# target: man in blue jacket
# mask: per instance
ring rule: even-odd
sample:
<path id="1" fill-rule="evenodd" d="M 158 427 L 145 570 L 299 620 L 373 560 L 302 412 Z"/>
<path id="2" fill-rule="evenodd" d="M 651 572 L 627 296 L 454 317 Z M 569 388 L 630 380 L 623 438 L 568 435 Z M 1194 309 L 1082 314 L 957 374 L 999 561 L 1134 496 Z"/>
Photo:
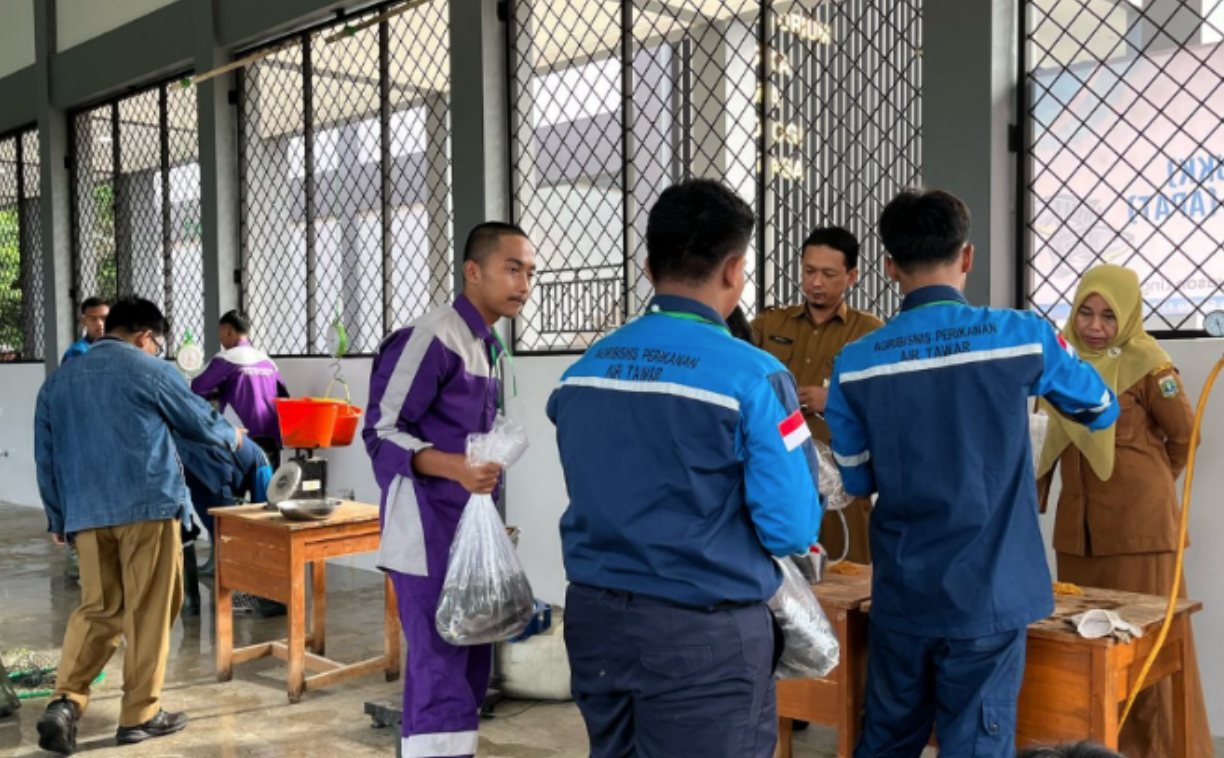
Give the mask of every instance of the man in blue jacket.
<path id="1" fill-rule="evenodd" d="M 182 602 L 180 522 L 190 517 L 191 503 L 171 435 L 232 450 L 241 447 L 243 436 L 192 392 L 173 364 L 160 359 L 168 326 L 160 310 L 150 301 L 133 298 L 116 302 L 107 317 L 105 335 L 84 354 L 52 373 L 39 392 L 35 418 L 35 454 L 39 486 L 50 531 L 58 545 L 75 540 L 81 563 L 81 605 L 69 619 L 53 699 L 38 723 L 41 748 L 65 754 L 75 751 L 77 722 L 89 702 L 90 684 L 113 655 L 121 636 L 126 642 L 122 707 L 116 739 L 124 745 L 177 732 L 187 725 L 186 715 L 163 711 L 159 706 L 172 625 Z"/>
<path id="2" fill-rule="evenodd" d="M 109 304 L 106 300 L 96 297 L 89 297 L 81 303 L 78 323 L 83 331 L 82 335 L 76 342 L 72 343 L 62 356 L 61 365 L 86 353 L 92 345 L 98 341 L 104 333 L 105 321 L 109 312 Z"/>
<path id="3" fill-rule="evenodd" d="M 888 204 L 878 222 L 889 275 L 900 283 L 904 296 L 901 312 L 882 328 L 844 348 L 836 362 L 825 412 L 846 491 L 860 497 L 879 492 L 871 520 L 871 552 L 874 564 L 865 724 L 855 758 L 918 758 L 934 730 L 943 756 L 1004 757 L 1014 753 L 1016 703 L 1023 675 L 1027 626 L 1054 611 L 1052 588 L 1039 527 L 1028 427 L 1029 398 L 1042 395 L 1064 414 L 1094 430 L 1110 426 L 1119 414 L 1116 400 L 1094 369 L 1078 360 L 1049 324 L 1032 313 L 969 306 L 962 293 L 973 259 L 969 211 L 962 201 L 941 191 L 905 191 Z"/>
<path id="4" fill-rule="evenodd" d="M 756 221 L 750 208 L 729 189 L 709 180 L 692 180 L 663 191 L 647 224 L 647 268 L 657 292 L 645 315 L 596 343 L 564 376 L 549 402 L 571 503 L 560 523 L 568 580 L 565 631 L 575 699 L 588 727 L 592 758 L 631 756 L 768 758 L 776 744 L 775 627 L 766 603 L 781 583 L 773 557 L 806 552 L 817 539 L 822 510 L 816 488 L 815 453 L 791 374 L 775 358 L 730 335 L 725 319 L 738 305 L 745 283 L 746 250 Z"/>

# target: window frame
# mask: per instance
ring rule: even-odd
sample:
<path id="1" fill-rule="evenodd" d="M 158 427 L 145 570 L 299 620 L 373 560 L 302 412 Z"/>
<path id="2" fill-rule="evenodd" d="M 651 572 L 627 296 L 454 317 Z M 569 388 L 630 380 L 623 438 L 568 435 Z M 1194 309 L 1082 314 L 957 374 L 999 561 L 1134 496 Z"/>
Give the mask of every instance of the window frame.
<path id="1" fill-rule="evenodd" d="M 178 322 L 175 304 L 175 247 L 179 242 L 172 231 L 174 208 L 171 174 L 185 165 L 172 162 L 170 132 L 175 129 L 170 122 L 170 90 L 182 86 L 191 72 L 186 70 L 158 78 L 73 108 L 68 113 L 68 156 L 71 243 L 70 248 L 71 272 L 69 295 L 72 305 L 71 321 L 75 325 L 81 304 L 86 297 L 102 297 L 110 301 L 131 295 L 120 290 L 123 277 L 120 268 L 119 233 L 115 231 L 115 292 L 83 293 L 82 288 L 82 246 L 83 220 L 79 199 L 82 165 L 77 121 L 96 111 L 109 108 L 111 156 L 110 183 L 113 191 L 123 173 L 122 103 L 139 98 L 156 91 L 158 95 L 158 167 L 160 182 L 157 186 L 161 227 L 161 255 L 162 309 L 173 331 L 190 331 L 198 342 L 208 325 L 203 323 L 207 300 L 201 276 L 199 331 L 192 329 L 192 325 Z M 197 102 L 194 122 L 195 164 L 199 165 L 199 113 Z M 166 360 L 174 360 L 178 344 L 167 334 Z M 200 237 L 200 264 L 203 269 L 203 241 Z M 198 167 L 196 174 L 200 179 L 202 196 L 202 172 Z M 113 200 L 116 218 L 118 214 L 118 202 Z"/>
<path id="2" fill-rule="evenodd" d="M 1017 81 L 1014 94 L 1016 121 L 1011 127 L 1009 146 L 1015 157 L 1015 184 L 1013 188 L 1016 212 L 1014 218 L 1013 307 L 1023 310 L 1031 310 L 1057 326 L 1051 315 L 1041 308 L 1034 308 L 1033 302 L 1037 244 L 1037 235 L 1032 228 L 1036 194 L 1034 185 L 1035 165 L 1034 137 L 1036 116 L 1034 95 L 1038 86 L 1034 80 L 1029 53 L 1037 26 L 1032 15 L 1039 0 L 1019 0 L 1016 32 L 1016 63 Z M 1174 329 L 1145 329 L 1152 338 L 1173 341 L 1201 339 L 1209 337 L 1204 328 L 1186 327 Z M 1177 317 L 1161 315 L 1159 308 L 1172 296 L 1185 297 L 1181 282 L 1171 287 L 1171 295 L 1160 299 L 1154 309 L 1145 296 L 1143 303 L 1145 321 L 1154 315 L 1170 325 Z M 1064 72 L 1093 69 L 1109 64 L 1108 60 L 1097 58 L 1060 65 Z M 1134 35 L 1147 16 L 1140 7 L 1139 19 L 1128 27 L 1122 39 L 1131 46 L 1135 45 Z M 1185 320 L 1193 320 L 1196 314 L 1205 316 L 1213 311 L 1204 308 L 1205 299 L 1192 307 Z M 1070 36 L 1069 28 L 1059 26 L 1060 35 L 1071 39 L 1085 50 L 1088 40 Z M 1153 55 L 1145 44 L 1134 58 L 1150 61 Z M 1184 42 L 1163 50 L 1183 51 L 1191 47 Z M 1224 295 L 1224 282 L 1220 282 L 1210 297 Z M 1191 276 L 1201 274 L 1205 263 L 1195 263 Z M 1095 253 L 1090 267 L 1106 262 L 1100 255 Z M 1060 293 L 1069 305 L 1072 293 Z M 1203 99 L 1198 102 L 1196 113 L 1205 107 Z M 1081 10 L 1072 22 L 1090 11 Z M 1224 47 L 1224 39 L 1219 41 L 1208 43 Z M 1202 18 L 1199 28 L 1211 22 Z M 1204 224 L 1196 224 L 1194 231 L 1200 231 Z M 1143 170 L 1136 170 L 1137 177 L 1142 178 Z M 1136 65 L 1132 63 L 1127 66 L 1128 73 Z M 1186 88 L 1179 87 L 1177 94 L 1182 94 Z M 1224 80 L 1224 70 L 1216 75 Z M 1123 192 L 1118 199 L 1126 199 Z M 1042 51 L 1048 57 L 1051 51 Z M 1114 229 L 1115 236 L 1122 234 Z M 1085 272 L 1078 271 L 1077 278 Z"/>
<path id="3" fill-rule="evenodd" d="M 321 259 L 326 243 L 318 239 L 318 224 L 332 221 L 353 224 L 359 235 L 369 213 L 377 214 L 383 237 L 376 278 L 381 284 L 378 317 L 381 330 L 370 351 L 354 350 L 351 324 L 347 357 L 369 357 L 393 330 L 407 325 L 397 307 L 394 282 L 407 274 L 395 263 L 396 218 L 401 211 L 413 211 L 429 197 L 429 97 L 423 96 L 413 105 L 399 108 L 393 98 L 395 66 L 393 19 L 385 19 L 360 33 L 377 35 L 378 108 L 362 117 L 344 116 L 337 122 L 321 121 L 314 112 L 316 51 L 321 43 L 320 32 L 343 30 L 349 21 L 368 15 L 379 15 L 410 4 L 412 0 L 385 0 L 339 11 L 331 17 L 247 47 L 234 54 L 239 57 L 282 47 L 301 50 L 301 110 L 293 115 L 301 118 L 302 133 L 287 132 L 280 137 L 287 145 L 298 139 L 304 141 L 300 175 L 292 178 L 303 183 L 301 223 L 305 238 L 304 275 L 307 287 L 304 351 L 269 350 L 270 357 L 278 359 L 329 358 L 319 345 L 331 321 L 318 297 L 323 287 L 321 273 L 326 265 Z M 237 154 L 239 197 L 239 258 L 236 276 L 239 308 L 252 316 L 252 275 L 253 255 L 248 152 L 248 70 L 238 70 L 236 89 Z M 319 178 L 339 174 L 349 180 L 344 162 L 349 143 L 357 148 L 352 157 L 360 169 L 376 171 L 380 184 L 371 208 L 361 208 L 343 218 L 321 212 Z M 401 165 L 419 155 L 425 167 L 419 179 L 427 194 L 418 202 L 396 202 L 398 184 L 415 180 Z M 425 267 L 412 271 L 426 295 L 436 295 L 429 264 L 436 252 L 427 229 Z M 407 134 L 416 136 L 416 111 L 426 143 L 424 152 L 415 152 L 396 140 L 398 122 L 404 122 Z M 335 133 L 337 166 L 318 168 L 321 135 Z M 451 267 L 441 285 L 453 289 L 455 252 L 453 209 L 447 211 Z M 453 166 L 450 92 L 447 88 L 445 143 L 448 173 Z M 449 14 L 444 31 L 447 41 L 445 73 L 448 84 L 452 81 Z M 377 139 L 375 161 L 366 162 L 369 130 Z M 453 179 L 445 181 L 447 208 L 454 203 Z M 280 334 L 279 340 L 296 341 L 298 336 Z"/>
<path id="4" fill-rule="evenodd" d="M 15 207 L 17 214 L 18 230 L 18 282 L 21 277 L 31 253 L 35 255 L 34 269 L 38 277 L 35 285 L 36 295 L 35 302 L 44 306 L 34 309 L 34 322 L 30 335 L 34 337 L 34 357 L 25 357 L 27 351 L 23 343 L 22 357 L 15 360 L 0 362 L 0 366 L 7 365 L 25 365 L 46 364 L 48 360 L 45 331 L 45 281 L 43 275 L 45 263 L 41 228 L 34 232 L 29 227 L 31 220 L 28 213 L 23 209 L 31 198 L 26 181 L 27 164 L 24 145 L 26 137 L 33 135 L 40 152 L 42 136 L 36 123 L 30 123 L 0 134 L 0 142 L 13 139 L 17 194 Z M 38 248 L 35 252 L 29 249 L 26 243 L 36 233 L 38 241 Z M 39 185 L 36 197 L 41 203 L 41 170 Z M 23 320 L 19 318 L 16 326 L 19 330 L 24 328 Z M 23 288 L 22 295 L 23 306 L 27 294 Z M 41 166 L 41 154 L 35 164 Z M 41 211 L 37 223 L 41 223 Z"/>

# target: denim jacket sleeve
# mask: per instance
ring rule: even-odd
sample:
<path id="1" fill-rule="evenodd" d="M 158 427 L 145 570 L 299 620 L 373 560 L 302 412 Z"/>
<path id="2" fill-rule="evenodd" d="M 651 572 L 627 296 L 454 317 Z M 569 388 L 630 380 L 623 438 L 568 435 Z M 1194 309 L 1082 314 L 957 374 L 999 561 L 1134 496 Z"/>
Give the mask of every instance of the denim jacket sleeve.
<path id="1" fill-rule="evenodd" d="M 65 518 L 54 471 L 54 460 L 50 410 L 47 398 L 46 384 L 37 399 L 34 429 L 37 478 L 40 494 L 48 520 L 48 532 L 55 534 L 63 534 Z"/>
<path id="2" fill-rule="evenodd" d="M 192 392 L 188 384 L 167 364 L 164 372 L 158 377 L 156 399 L 160 413 L 174 432 L 189 441 L 235 450 L 237 446 L 237 432 L 226 419 L 212 409 L 210 405 Z"/>

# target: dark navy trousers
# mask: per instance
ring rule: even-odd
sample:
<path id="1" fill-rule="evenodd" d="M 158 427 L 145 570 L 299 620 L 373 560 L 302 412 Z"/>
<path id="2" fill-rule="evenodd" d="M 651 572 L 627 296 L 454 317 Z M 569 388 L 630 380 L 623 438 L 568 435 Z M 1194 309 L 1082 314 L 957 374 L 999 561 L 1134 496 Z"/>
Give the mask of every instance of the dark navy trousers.
<path id="1" fill-rule="evenodd" d="M 971 639 L 932 638 L 905 634 L 870 625 L 865 720 L 854 758 L 918 758 L 934 731 L 942 758 L 1009 758 L 1015 754 L 1016 707 L 1024 670 L 1027 628 Z"/>
<path id="2" fill-rule="evenodd" d="M 678 606 L 657 598 L 573 584 L 568 588 L 565 618 L 565 637 L 572 673 L 572 692 L 588 729 L 591 758 L 772 758 L 777 738 L 776 692 L 773 677 L 775 642 L 773 618 L 765 603 L 702 610 Z"/>

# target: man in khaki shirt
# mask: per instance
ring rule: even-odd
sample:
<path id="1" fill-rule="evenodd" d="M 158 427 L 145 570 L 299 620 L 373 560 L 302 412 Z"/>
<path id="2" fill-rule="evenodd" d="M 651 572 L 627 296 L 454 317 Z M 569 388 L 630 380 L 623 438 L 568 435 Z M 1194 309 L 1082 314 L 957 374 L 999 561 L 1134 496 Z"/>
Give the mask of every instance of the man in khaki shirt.
<path id="1" fill-rule="evenodd" d="M 754 343 L 780 360 L 793 374 L 799 387 L 799 396 L 811 434 L 826 445 L 830 443 L 830 434 L 823 415 L 834 359 L 843 347 L 880 327 L 883 323 L 873 315 L 850 308 L 844 300 L 845 294 L 858 280 L 859 243 L 852 233 L 840 227 L 824 227 L 814 230 L 804 242 L 801 281 L 805 302 L 791 307 L 766 310 L 752 323 Z M 870 499 L 856 499 L 844 510 L 850 538 L 847 560 L 864 564 L 871 563 L 868 534 Z M 838 514 L 831 512 L 825 514 L 819 538 L 833 560 L 839 558 L 846 549 L 846 537 Z"/>

